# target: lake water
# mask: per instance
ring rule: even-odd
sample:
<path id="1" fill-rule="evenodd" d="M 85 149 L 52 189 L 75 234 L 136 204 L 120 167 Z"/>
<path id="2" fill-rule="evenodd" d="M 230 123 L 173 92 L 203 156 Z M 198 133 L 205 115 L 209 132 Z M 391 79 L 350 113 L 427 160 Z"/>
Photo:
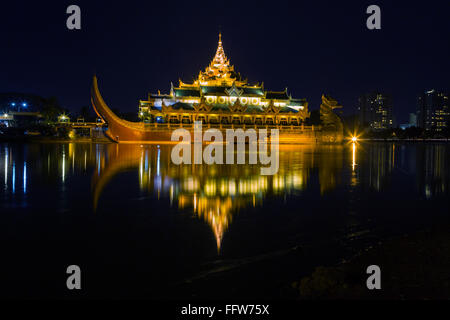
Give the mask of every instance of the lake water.
<path id="1" fill-rule="evenodd" d="M 381 240 L 449 221 L 450 146 L 446 144 L 370 143 L 347 144 L 336 146 L 280 146 L 280 169 L 275 176 L 260 176 L 260 165 L 174 165 L 169 157 L 172 146 L 71 143 L 45 143 L 15 144 L 1 143 L 0 148 L 0 213 L 2 297 L 71 297 L 108 298 L 137 297 L 162 299 L 169 298 L 198 298 L 282 297 L 285 288 L 290 282 L 310 273 L 317 265 L 332 265 Z M 73 264 L 80 265 L 82 272 L 82 291 L 76 292 L 66 290 L 66 267 Z"/>

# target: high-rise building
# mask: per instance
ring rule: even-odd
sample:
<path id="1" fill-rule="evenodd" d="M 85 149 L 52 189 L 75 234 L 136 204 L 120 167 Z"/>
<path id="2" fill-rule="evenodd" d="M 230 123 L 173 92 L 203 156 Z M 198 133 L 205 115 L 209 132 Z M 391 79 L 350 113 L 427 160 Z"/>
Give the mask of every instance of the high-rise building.
<path id="1" fill-rule="evenodd" d="M 449 127 L 450 113 L 449 103 L 449 99 L 448 94 L 445 94 L 432 89 L 421 94 L 418 99 L 417 122 L 418 127 L 424 128 L 426 130 L 442 131 Z"/>
<path id="2" fill-rule="evenodd" d="M 416 127 L 417 125 L 417 115 L 414 113 L 410 113 L 409 116 L 409 123 L 410 127 Z"/>
<path id="3" fill-rule="evenodd" d="M 394 123 L 392 109 L 393 109 L 391 96 L 389 95 L 377 92 L 373 92 L 368 94 L 365 94 L 359 97 L 359 107 L 358 105 L 360 124 L 364 127 L 369 127 L 376 130 L 383 129 L 388 129 L 393 127 Z"/>

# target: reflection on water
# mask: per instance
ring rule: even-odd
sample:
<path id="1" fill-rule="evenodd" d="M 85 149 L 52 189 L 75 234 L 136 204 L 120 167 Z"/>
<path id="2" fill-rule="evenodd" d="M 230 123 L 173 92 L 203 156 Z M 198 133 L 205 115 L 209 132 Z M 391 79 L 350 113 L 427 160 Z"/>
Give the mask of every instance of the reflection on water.
<path id="1" fill-rule="evenodd" d="M 314 153 L 314 147 L 290 147 L 282 146 L 280 152 L 280 170 L 275 176 L 260 176 L 260 165 L 174 165 L 171 161 L 170 154 L 171 146 L 135 145 L 103 145 L 95 158 L 99 169 L 93 177 L 93 188 L 94 210 L 98 207 L 103 189 L 118 173 L 130 170 L 139 170 L 139 188 L 144 193 L 155 194 L 159 198 L 168 198 L 171 206 L 176 206 L 181 210 L 190 210 L 198 217 L 206 221 L 211 227 L 216 239 L 218 249 L 220 249 L 223 236 L 232 220 L 232 216 L 242 208 L 262 206 L 264 197 L 269 196 L 278 196 L 303 190 L 307 183 L 309 171 L 313 166 L 314 157 L 309 156 Z"/>
<path id="2" fill-rule="evenodd" d="M 420 146 L 420 151 L 417 161 L 423 165 L 424 170 L 422 170 L 418 176 L 418 183 L 421 187 L 422 192 L 428 199 L 437 194 L 444 194 L 448 192 L 449 185 L 449 181 L 448 177 L 449 173 L 449 152 L 448 148 L 424 148 L 424 146 Z"/>
<path id="3" fill-rule="evenodd" d="M 449 146 L 444 144 L 425 144 L 409 145 L 389 143 L 369 144 L 354 143 L 335 146 L 280 146 L 280 164 L 278 173 L 272 176 L 260 176 L 260 165 L 173 165 L 169 155 L 172 146 L 99 144 L 69 144 L 33 144 L 25 145 L 3 144 L 0 153 L 4 185 L 2 202 L 4 207 L 26 207 L 28 196 L 38 193 L 43 186 L 57 185 L 61 195 L 53 195 L 62 204 L 70 206 L 65 197 L 68 184 L 77 177 L 90 176 L 90 185 L 84 188 L 91 188 L 93 213 L 110 199 L 102 198 L 103 191 L 122 172 L 136 172 L 141 197 L 154 196 L 160 201 L 177 210 L 191 213 L 208 224 L 213 232 L 218 250 L 220 250 L 224 236 L 231 225 L 235 214 L 244 209 L 252 208 L 263 209 L 266 199 L 282 199 L 288 196 L 298 197 L 298 206 L 301 207 L 301 194 L 308 189 L 322 197 L 338 188 L 359 188 L 363 191 L 380 192 L 389 190 L 394 170 L 416 182 L 417 193 L 429 199 L 435 196 L 448 194 L 450 177 L 449 162 Z"/>
<path id="4" fill-rule="evenodd" d="M 5 280 L 5 295 L 14 292 L 18 296 L 36 288 L 29 296 L 40 297 L 43 289 L 50 297 L 59 296 L 61 287 L 58 275 L 75 262 L 87 268 L 91 280 L 86 294 L 90 297 L 154 297 L 187 298 L 194 297 L 223 298 L 240 297 L 244 298 L 267 297 L 277 293 L 280 283 L 289 283 L 311 272 L 316 266 L 334 264 L 381 240 L 449 221 L 450 144 L 361 143 L 357 142 L 342 145 L 302 146 L 280 145 L 278 174 L 271 176 L 260 176 L 260 165 L 173 165 L 170 156 L 171 146 L 99 144 L 82 143 L 0 144 L 0 240 L 8 245 L 3 246 L 1 273 L 15 275 Z M 31 264 L 34 268 L 31 274 L 27 270 Z"/>

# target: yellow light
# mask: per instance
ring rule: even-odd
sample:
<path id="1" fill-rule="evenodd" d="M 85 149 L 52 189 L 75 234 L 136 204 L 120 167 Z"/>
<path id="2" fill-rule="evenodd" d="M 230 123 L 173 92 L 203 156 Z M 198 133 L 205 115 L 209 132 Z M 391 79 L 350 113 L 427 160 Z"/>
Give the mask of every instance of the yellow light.
<path id="1" fill-rule="evenodd" d="M 354 136 L 350 139 L 354 142 L 358 141 L 357 140 L 357 137 L 355 136 Z"/>

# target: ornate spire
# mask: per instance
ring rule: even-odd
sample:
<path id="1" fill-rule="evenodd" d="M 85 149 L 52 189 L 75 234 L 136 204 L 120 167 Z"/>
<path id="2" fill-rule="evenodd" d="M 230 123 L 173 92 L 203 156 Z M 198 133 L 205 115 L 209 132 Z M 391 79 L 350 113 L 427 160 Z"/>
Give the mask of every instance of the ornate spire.
<path id="1" fill-rule="evenodd" d="M 230 62 L 226 56 L 224 50 L 222 43 L 221 33 L 219 33 L 219 37 L 217 49 L 214 57 L 209 66 L 205 70 L 205 71 L 200 73 L 199 78 L 200 83 L 208 81 L 224 81 L 230 84 L 236 77 L 234 73 L 234 67 L 230 65 Z"/>
<path id="2" fill-rule="evenodd" d="M 221 37 L 221 33 L 219 33 L 219 38 L 218 45 L 215 56 L 214 56 L 212 64 L 216 67 L 224 67 L 225 65 L 229 65 L 228 60 L 225 54 L 222 43 Z"/>

